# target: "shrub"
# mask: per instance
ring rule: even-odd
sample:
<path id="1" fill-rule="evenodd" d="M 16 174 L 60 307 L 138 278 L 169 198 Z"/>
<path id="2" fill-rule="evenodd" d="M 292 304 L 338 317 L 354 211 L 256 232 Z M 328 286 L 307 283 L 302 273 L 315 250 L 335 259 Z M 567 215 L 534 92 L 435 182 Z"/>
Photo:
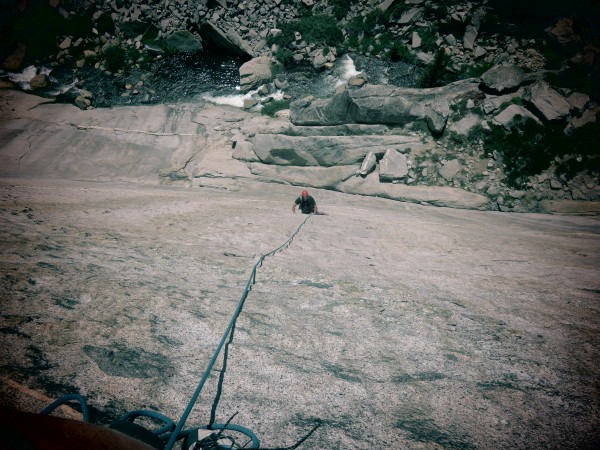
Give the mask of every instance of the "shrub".
<path id="1" fill-rule="evenodd" d="M 418 86 L 422 88 L 437 87 L 447 84 L 447 75 L 446 66 L 448 65 L 449 59 L 442 47 L 437 52 L 432 62 L 427 67 L 418 82 Z"/>
<path id="2" fill-rule="evenodd" d="M 293 59 L 293 52 L 287 48 L 283 47 L 279 47 L 275 53 L 275 56 L 278 61 L 284 66 L 288 66 L 292 63 Z"/>
<path id="3" fill-rule="evenodd" d="M 343 43 L 343 34 L 336 21 L 333 17 L 327 14 L 321 13 L 304 17 L 297 21 L 283 22 L 278 23 L 277 26 L 283 32 L 277 36 L 269 36 L 266 44 L 271 45 L 276 44 L 279 48 L 274 56 L 284 65 L 288 65 L 292 62 L 293 54 L 288 48 L 295 39 L 295 32 L 298 31 L 307 43 L 321 45 L 327 47 L 336 47 Z"/>
<path id="4" fill-rule="evenodd" d="M 111 15 L 106 13 L 101 15 L 98 19 L 96 23 L 96 27 L 99 34 L 102 35 L 106 33 L 113 35 L 115 31 L 115 25 Z"/>
<path id="5" fill-rule="evenodd" d="M 436 51 L 438 47 L 437 43 L 437 39 L 433 32 L 429 30 L 425 30 L 420 33 L 421 41 L 422 39 L 421 48 L 427 52 Z"/>
<path id="6" fill-rule="evenodd" d="M 126 51 L 122 48 L 116 45 L 107 48 L 104 52 L 104 54 L 106 61 L 106 69 L 114 73 L 125 66 L 126 58 Z"/>
<path id="7" fill-rule="evenodd" d="M 312 16 L 303 18 L 298 22 L 298 28 L 303 37 L 308 43 L 319 44 L 325 44 L 331 46 L 335 46 L 343 42 L 343 34 L 336 21 L 332 16 L 325 14 L 317 14 Z"/>
<path id="8" fill-rule="evenodd" d="M 383 22 L 387 24 L 392 21 L 399 19 L 404 12 L 409 9 L 409 5 L 408 5 L 403 2 L 395 2 L 391 7 L 386 10 L 383 14 L 381 18 Z"/>
<path id="9" fill-rule="evenodd" d="M 356 0 L 329 0 L 329 4 L 332 8 L 332 13 L 335 18 L 339 20 L 344 18 L 348 13 L 353 3 L 356 3 Z"/>
<path id="10" fill-rule="evenodd" d="M 413 63 L 415 59 L 414 55 L 412 54 L 404 43 L 400 41 L 395 41 L 392 45 L 388 54 L 389 59 L 393 62 L 397 62 L 401 61 L 409 63 Z"/>
<path id="11" fill-rule="evenodd" d="M 486 72 L 493 67 L 493 63 L 482 62 L 475 64 L 465 64 L 461 65 L 460 70 L 453 81 L 470 78 L 478 78 Z"/>
<path id="12" fill-rule="evenodd" d="M 507 184 L 515 188 L 520 188 L 531 175 L 535 175 L 548 168 L 556 156 L 563 156 L 570 153 L 578 153 L 586 155 L 598 153 L 595 144 L 588 133 L 598 132 L 591 127 L 586 130 L 582 129 L 570 136 L 565 135 L 561 125 L 540 125 L 530 119 L 523 123 L 515 126 L 508 133 L 503 127 L 491 124 L 491 132 L 485 140 L 485 144 L 488 151 L 495 150 L 502 154 L 507 178 Z"/>
<path id="13" fill-rule="evenodd" d="M 592 171 L 598 171 L 600 152 L 597 145 L 597 137 L 600 132 L 600 123 L 592 123 L 576 130 L 569 136 L 564 134 L 562 125 L 538 124 L 530 119 L 523 124 L 513 127 L 512 132 L 507 133 L 501 126 L 491 125 L 492 130 L 485 140 L 486 149 L 490 151 L 494 149 L 503 155 L 508 182 L 512 186 L 518 188 L 525 182 L 529 176 L 537 174 L 548 168 L 556 156 L 562 156 L 570 154 L 580 154 L 583 164 L 572 162 L 567 164 L 559 165 L 558 171 L 568 176 L 573 176 L 575 168 L 579 171 L 585 169 Z"/>

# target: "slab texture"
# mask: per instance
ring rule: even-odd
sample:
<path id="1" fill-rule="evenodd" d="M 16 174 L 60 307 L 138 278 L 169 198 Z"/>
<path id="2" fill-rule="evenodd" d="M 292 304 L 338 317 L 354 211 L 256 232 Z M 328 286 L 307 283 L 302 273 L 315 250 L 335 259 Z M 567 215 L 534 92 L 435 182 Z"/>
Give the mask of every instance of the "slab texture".
<path id="1" fill-rule="evenodd" d="M 312 189 L 322 215 L 310 217 L 289 247 L 265 260 L 236 325 L 225 368 L 221 356 L 186 426 L 208 424 L 212 408 L 217 422 L 224 422 L 237 411 L 235 422 L 253 429 L 265 448 L 292 446 L 319 421 L 323 424 L 301 447 L 305 449 L 456 448 L 469 449 L 592 448 L 600 441 L 600 313 L 600 219 L 596 217 L 496 213 L 438 208 Z M 75 391 L 86 396 L 104 422 L 133 409 L 153 409 L 178 420 L 231 318 L 256 258 L 285 242 L 305 217 L 290 211 L 300 188 L 238 179 L 215 179 L 191 188 L 118 182 L 44 180 L 39 178 L 0 179 L 0 376 L 52 397 Z M 16 399 L 14 407 L 26 407 Z"/>

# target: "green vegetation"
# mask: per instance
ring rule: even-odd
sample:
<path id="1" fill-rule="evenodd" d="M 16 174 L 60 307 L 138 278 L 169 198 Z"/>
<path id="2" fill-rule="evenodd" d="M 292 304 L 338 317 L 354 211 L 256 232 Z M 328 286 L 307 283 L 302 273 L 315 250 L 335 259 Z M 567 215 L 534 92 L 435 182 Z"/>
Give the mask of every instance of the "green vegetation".
<path id="1" fill-rule="evenodd" d="M 352 5 L 358 1 L 356 0 L 329 0 L 329 4 L 332 8 L 332 13 L 335 18 L 339 20 L 344 18 L 348 13 Z"/>
<path id="2" fill-rule="evenodd" d="M 461 65 L 460 70 L 456 77 L 457 79 L 478 78 L 494 66 L 494 62 L 482 62 L 475 64 L 465 64 Z"/>
<path id="3" fill-rule="evenodd" d="M 112 72 L 115 72 L 125 67 L 126 60 L 127 56 L 126 50 L 116 45 L 107 48 L 104 51 L 106 69 Z"/>
<path id="4" fill-rule="evenodd" d="M 335 20 L 332 16 L 325 14 L 317 14 L 294 21 L 277 24 L 282 31 L 281 35 L 275 37 L 271 36 L 266 40 L 269 45 L 275 44 L 281 47 L 286 47 L 295 40 L 294 32 L 299 32 L 307 43 L 336 46 L 342 43 L 343 37 L 342 33 Z"/>
<path id="5" fill-rule="evenodd" d="M 560 165 L 556 170 L 568 177 L 572 177 L 576 173 L 575 169 L 586 167 L 593 172 L 598 172 L 600 168 L 600 151 L 597 145 L 597 137 L 600 132 L 600 124 L 593 123 L 576 130 L 569 136 L 565 135 L 562 125 L 539 125 L 530 119 L 522 124 L 514 126 L 511 132 L 506 132 L 503 127 L 491 124 L 491 133 L 485 137 L 485 146 L 488 151 L 496 150 L 503 155 L 508 186 L 521 189 L 529 176 L 537 174 L 548 168 L 556 156 L 561 157 L 568 154 L 581 154 L 581 161 L 570 162 Z"/>
<path id="6" fill-rule="evenodd" d="M 444 49 L 440 48 L 436 53 L 433 61 L 427 67 L 419 80 L 418 85 L 421 88 L 439 87 L 447 84 L 447 74 L 446 67 L 448 64 L 449 58 L 445 53 Z"/>
<path id="7" fill-rule="evenodd" d="M 276 112 L 282 110 L 289 109 L 290 104 L 290 100 L 277 100 L 266 104 L 262 107 L 261 112 L 263 114 L 274 118 Z"/>
<path id="8" fill-rule="evenodd" d="M 102 35 L 106 33 L 110 34 L 110 35 L 114 34 L 115 30 L 115 25 L 111 15 L 109 14 L 102 14 L 98 19 L 96 23 L 96 27 L 99 34 Z"/>
<path id="9" fill-rule="evenodd" d="M 409 63 L 415 63 L 415 58 L 413 54 L 412 54 L 404 43 L 400 41 L 394 41 L 391 47 L 387 56 L 392 62 L 396 62 L 403 61 Z"/>

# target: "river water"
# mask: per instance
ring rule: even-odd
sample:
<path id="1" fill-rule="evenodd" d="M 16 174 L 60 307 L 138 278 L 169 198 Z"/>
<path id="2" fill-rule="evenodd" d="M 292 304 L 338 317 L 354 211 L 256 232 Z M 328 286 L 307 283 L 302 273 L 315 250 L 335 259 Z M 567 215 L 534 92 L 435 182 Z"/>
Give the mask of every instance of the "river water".
<path id="1" fill-rule="evenodd" d="M 362 72 L 367 73 L 370 84 L 391 84 L 408 87 L 414 86 L 422 69 L 405 63 L 391 63 L 358 55 L 344 55 L 338 58 L 333 70 L 317 71 L 308 63 L 302 63 L 276 73 L 276 78 L 284 83 L 283 91 L 276 88 L 273 82 L 267 86 L 269 94 L 260 94 L 256 91 L 240 94 L 239 68 L 246 61 L 239 56 L 201 51 L 196 53 L 180 53 L 154 60 L 146 70 L 133 68 L 122 74 L 108 74 L 93 68 L 86 68 L 75 71 L 69 67 L 28 67 L 20 73 L 0 73 L 14 82 L 23 90 L 30 91 L 29 81 L 37 73 L 48 74 L 52 83 L 51 87 L 34 92 L 39 95 L 56 98 L 61 102 L 72 103 L 82 88 L 93 93 L 93 100 L 96 107 L 205 101 L 242 107 L 245 98 L 252 97 L 281 99 L 285 93 L 293 99 L 309 95 L 322 98 L 332 95 L 337 87 Z"/>

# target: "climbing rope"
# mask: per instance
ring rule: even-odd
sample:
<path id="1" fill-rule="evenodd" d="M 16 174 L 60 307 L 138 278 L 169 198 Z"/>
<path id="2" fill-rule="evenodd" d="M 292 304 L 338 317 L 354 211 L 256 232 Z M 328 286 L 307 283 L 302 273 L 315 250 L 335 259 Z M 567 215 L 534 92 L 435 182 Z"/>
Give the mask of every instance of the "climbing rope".
<path id="1" fill-rule="evenodd" d="M 274 255 L 290 245 L 294 238 L 303 226 L 312 215 L 307 216 L 290 237 L 280 246 L 268 253 L 262 254 L 253 266 L 245 288 L 227 328 L 222 337 L 202 377 L 183 414 L 169 440 L 164 450 L 170 450 L 179 436 L 188 417 L 191 412 L 218 357 L 242 309 L 249 292 L 256 281 L 256 276 L 257 268 L 262 266 L 263 261 L 268 257 Z M 250 448 L 259 448 L 258 447 L 248 447 Z"/>
<path id="2" fill-rule="evenodd" d="M 190 437 L 199 429 L 220 430 L 217 434 L 197 442 L 193 449 L 236 448 L 259 449 L 260 442 L 254 433 L 246 427 L 229 423 L 231 419 L 224 424 L 213 423 L 206 427 L 184 430 L 183 428 L 218 358 L 225 343 L 230 335 L 241 312 L 246 299 L 256 280 L 256 272 L 266 258 L 272 256 L 288 247 L 312 214 L 309 214 L 292 234 L 282 245 L 267 253 L 261 255 L 253 266 L 249 277 L 242 295 L 227 327 L 183 414 L 177 424 L 167 417 L 155 411 L 141 410 L 130 411 L 119 418 L 112 424 L 110 428 L 119 429 L 131 428 L 134 420 L 139 417 L 144 417 L 163 423 L 162 427 L 152 430 L 137 426 L 136 431 L 145 436 L 149 443 L 159 442 L 166 443 L 163 450 L 171 450 L 177 440 Z M 84 397 L 79 394 L 69 394 L 58 399 L 46 407 L 40 414 L 49 414 L 61 405 L 73 400 L 79 401 L 84 422 L 89 422 L 89 416 L 88 407 Z M 223 446 L 218 442 L 225 430 L 234 431 L 242 434 L 249 438 L 248 442 L 240 448 L 231 437 L 227 437 L 232 444 L 228 446 Z M 318 428 L 319 423 L 303 439 L 290 449 L 296 448 Z"/>

